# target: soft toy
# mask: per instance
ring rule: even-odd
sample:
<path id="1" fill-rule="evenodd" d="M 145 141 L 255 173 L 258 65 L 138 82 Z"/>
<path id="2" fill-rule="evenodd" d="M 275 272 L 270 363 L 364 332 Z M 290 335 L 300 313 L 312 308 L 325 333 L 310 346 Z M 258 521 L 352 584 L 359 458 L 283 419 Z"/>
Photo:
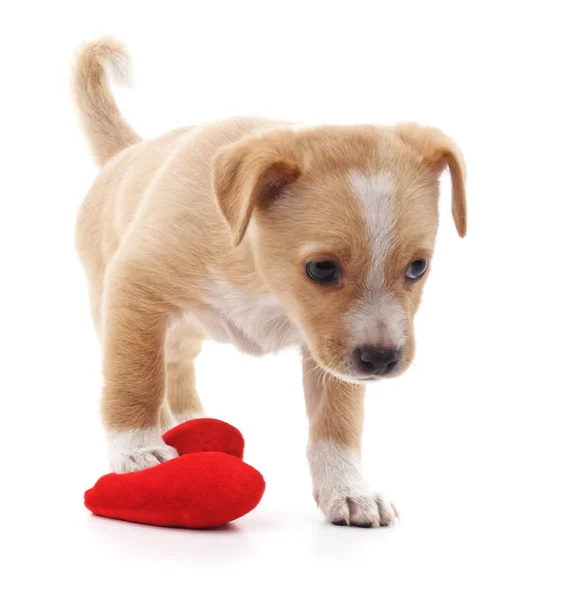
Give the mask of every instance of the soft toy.
<path id="1" fill-rule="evenodd" d="M 264 492 L 265 484 L 263 477 L 257 470 L 242 461 L 244 445 L 243 437 L 237 429 L 222 421 L 204 418 L 187 421 L 166 432 L 162 438 L 167 444 L 177 449 L 179 457 L 143 471 L 123 474 L 110 473 L 100 478 L 92 489 L 84 494 L 85 506 L 94 514 L 116 519 L 161 526 L 180 527 L 202 529 L 218 527 L 243 516 L 257 506 Z"/>

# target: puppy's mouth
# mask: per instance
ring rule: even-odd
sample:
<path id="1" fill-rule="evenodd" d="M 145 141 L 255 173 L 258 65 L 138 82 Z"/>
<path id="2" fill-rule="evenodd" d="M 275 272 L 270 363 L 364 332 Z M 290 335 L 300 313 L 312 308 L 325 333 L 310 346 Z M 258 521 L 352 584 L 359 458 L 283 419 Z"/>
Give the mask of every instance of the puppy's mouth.
<path id="1" fill-rule="evenodd" d="M 397 369 L 389 373 L 374 375 L 352 375 L 344 374 L 326 369 L 330 373 L 342 381 L 353 384 L 366 384 L 380 381 L 384 379 L 388 379 L 396 377 L 405 369 Z"/>
<path id="2" fill-rule="evenodd" d="M 371 383 L 377 381 L 385 377 L 381 375 L 358 375 L 343 373 L 335 370 L 328 367 L 323 367 L 325 371 L 329 373 L 338 379 L 344 382 L 352 384 L 362 384 Z"/>

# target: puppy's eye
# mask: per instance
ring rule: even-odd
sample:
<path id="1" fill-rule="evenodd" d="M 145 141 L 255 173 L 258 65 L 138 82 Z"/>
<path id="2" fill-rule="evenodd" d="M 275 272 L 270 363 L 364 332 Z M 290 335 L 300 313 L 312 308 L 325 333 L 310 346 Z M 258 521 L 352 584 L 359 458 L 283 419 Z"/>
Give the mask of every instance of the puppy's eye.
<path id="1" fill-rule="evenodd" d="M 415 281 L 421 278 L 425 273 L 427 269 L 428 265 L 428 259 L 420 259 L 412 262 L 409 266 L 405 274 L 405 278 L 410 281 Z"/>
<path id="2" fill-rule="evenodd" d="M 322 284 L 331 283 L 337 281 L 339 277 L 339 269 L 337 264 L 332 261 L 317 261 L 307 263 L 306 270 L 307 275 L 314 281 Z"/>

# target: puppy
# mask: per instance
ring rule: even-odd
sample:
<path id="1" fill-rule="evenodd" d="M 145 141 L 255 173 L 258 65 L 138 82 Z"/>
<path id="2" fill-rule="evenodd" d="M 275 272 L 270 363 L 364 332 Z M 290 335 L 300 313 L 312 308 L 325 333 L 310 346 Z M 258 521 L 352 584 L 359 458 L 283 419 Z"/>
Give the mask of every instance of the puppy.
<path id="1" fill-rule="evenodd" d="M 109 90 L 105 67 L 124 80 L 129 60 L 120 44 L 111 38 L 86 45 L 78 54 L 74 72 L 74 88 L 80 116 L 100 171 L 78 214 L 76 245 L 88 279 L 92 315 L 104 351 L 102 409 L 111 469 L 120 473 L 148 468 L 175 457 L 176 451 L 162 442 L 161 433 L 173 424 L 205 414 L 195 388 L 194 363 L 204 339 L 231 343 L 248 354 L 260 355 L 296 345 L 301 349 L 309 431 L 308 456 L 316 501 L 331 523 L 364 527 L 390 525 L 398 519 L 394 506 L 369 487 L 359 471 L 365 383 L 401 374 L 414 358 L 413 320 L 429 270 L 438 223 L 438 176 L 448 167 L 452 181 L 452 213 L 459 236 L 466 234 L 465 166 L 456 144 L 439 130 L 411 124 L 384 127 L 375 125 L 302 127 L 269 119 L 241 118 L 175 130 L 153 140 L 142 140 L 122 117 Z"/>

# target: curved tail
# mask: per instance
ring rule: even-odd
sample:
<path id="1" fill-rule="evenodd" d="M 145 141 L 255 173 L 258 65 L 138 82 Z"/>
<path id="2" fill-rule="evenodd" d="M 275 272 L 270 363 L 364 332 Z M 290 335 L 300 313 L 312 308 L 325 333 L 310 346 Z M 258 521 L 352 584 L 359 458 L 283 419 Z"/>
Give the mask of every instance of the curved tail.
<path id="1" fill-rule="evenodd" d="M 122 117 L 111 93 L 105 67 L 109 68 L 109 73 L 117 84 L 128 85 L 129 58 L 122 45 L 115 38 L 106 37 L 94 42 L 87 43 L 78 51 L 73 72 L 73 87 L 81 121 L 90 143 L 91 149 L 98 165 L 102 165 L 121 150 L 141 140 L 139 136 Z"/>

